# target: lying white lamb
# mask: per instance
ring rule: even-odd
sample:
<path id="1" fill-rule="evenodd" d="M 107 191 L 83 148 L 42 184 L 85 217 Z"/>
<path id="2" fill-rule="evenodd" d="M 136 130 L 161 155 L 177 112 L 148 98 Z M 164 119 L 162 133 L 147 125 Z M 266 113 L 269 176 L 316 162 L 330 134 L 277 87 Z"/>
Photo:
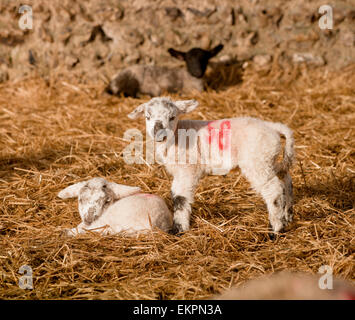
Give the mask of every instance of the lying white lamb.
<path id="1" fill-rule="evenodd" d="M 219 45 L 210 50 L 206 50 L 198 48 L 194 48 L 186 52 L 178 51 L 171 48 L 167 51 L 175 58 L 185 61 L 187 69 L 177 68 L 170 68 L 162 66 L 136 65 L 131 66 L 124 69 L 114 76 L 107 87 L 105 91 L 111 94 L 118 95 L 122 93 L 126 96 L 131 96 L 135 97 L 141 94 L 146 94 L 152 96 L 158 96 L 165 92 L 176 92 L 197 90 L 201 92 L 204 88 L 204 83 L 202 78 L 205 73 L 209 60 L 216 55 L 222 50 L 223 45 Z"/>
<path id="2" fill-rule="evenodd" d="M 58 196 L 63 199 L 78 197 L 79 206 L 79 211 L 82 221 L 76 228 L 66 230 L 67 235 L 72 236 L 83 233 L 87 230 L 101 232 L 104 234 L 113 234 L 121 232 L 130 235 L 136 234 L 138 232 L 145 232 L 152 228 L 157 227 L 166 232 L 170 231 L 172 227 L 172 215 L 163 199 L 156 195 L 141 193 L 140 187 L 132 187 L 114 183 L 98 177 L 85 181 L 74 184 L 66 188 L 59 192 Z"/>
<path id="3" fill-rule="evenodd" d="M 218 295 L 212 298 L 214 300 L 355 300 L 355 288 L 351 281 L 347 281 L 339 279 L 326 280 L 327 285 L 331 285 L 331 287 L 322 287 L 323 283 L 321 274 L 315 275 L 300 273 L 279 272 L 274 274 L 251 280 L 238 287 L 233 287 Z"/>
<path id="4" fill-rule="evenodd" d="M 244 117 L 211 121 L 187 120 L 179 120 L 179 115 L 193 111 L 198 106 L 198 102 L 194 100 L 174 101 L 166 97 L 158 97 L 140 105 L 128 115 L 132 120 L 145 115 L 147 133 L 155 142 L 155 151 L 158 158 L 172 176 L 173 180 L 171 189 L 174 207 L 174 223 L 173 232 L 179 232 L 188 230 L 193 199 L 195 189 L 201 177 L 207 174 L 226 174 L 232 169 L 238 166 L 256 191 L 261 194 L 268 208 L 270 224 L 274 232 L 280 232 L 292 219 L 292 182 L 289 171 L 294 155 L 293 145 L 294 143 L 292 131 L 283 124 L 264 121 L 254 118 Z M 286 139 L 283 163 L 275 163 L 281 149 L 280 134 L 284 135 Z M 227 157 L 220 168 L 216 168 L 214 159 L 222 155 Z M 177 154 L 188 153 L 189 161 L 176 161 Z M 190 137 L 189 144 L 181 143 L 180 138 L 184 133 Z M 194 154 L 198 156 L 196 163 L 191 163 Z M 206 154 L 210 156 L 212 161 L 206 161 Z"/>

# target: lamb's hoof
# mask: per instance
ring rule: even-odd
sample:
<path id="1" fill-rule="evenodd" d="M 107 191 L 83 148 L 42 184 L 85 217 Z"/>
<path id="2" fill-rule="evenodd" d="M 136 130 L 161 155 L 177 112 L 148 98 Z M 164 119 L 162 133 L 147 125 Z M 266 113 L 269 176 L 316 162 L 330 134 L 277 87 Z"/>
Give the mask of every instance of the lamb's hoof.
<path id="1" fill-rule="evenodd" d="M 104 93 L 110 95 L 115 95 L 115 94 L 112 90 L 110 85 L 108 86 L 104 89 Z"/>
<path id="2" fill-rule="evenodd" d="M 269 231 L 268 235 L 270 240 L 274 241 L 277 237 L 279 233 L 274 231 L 270 223 L 269 224 Z"/>
<path id="3" fill-rule="evenodd" d="M 72 229 L 67 228 L 60 231 L 60 236 L 63 237 L 72 237 L 76 234 L 73 233 Z"/>
<path id="4" fill-rule="evenodd" d="M 183 233 L 184 231 L 181 224 L 176 224 L 174 223 L 172 228 L 169 233 L 173 235 L 181 235 L 182 231 Z"/>
<path id="5" fill-rule="evenodd" d="M 61 237 L 67 237 L 69 233 L 69 231 L 68 233 L 69 229 L 63 229 L 59 231 L 60 238 Z"/>
<path id="6" fill-rule="evenodd" d="M 268 235 L 270 240 L 273 241 L 276 239 L 277 234 L 273 233 L 274 232 L 269 232 Z"/>

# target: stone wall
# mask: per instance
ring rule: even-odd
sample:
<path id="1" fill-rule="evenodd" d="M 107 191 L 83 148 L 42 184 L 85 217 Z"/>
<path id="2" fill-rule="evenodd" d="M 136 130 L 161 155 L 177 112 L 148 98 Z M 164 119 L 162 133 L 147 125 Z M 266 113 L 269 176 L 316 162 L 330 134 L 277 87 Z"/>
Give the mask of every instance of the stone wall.
<path id="1" fill-rule="evenodd" d="M 182 64 L 168 55 L 167 49 L 171 47 L 181 50 L 186 50 L 193 47 L 209 48 L 220 43 L 226 46 L 216 59 L 224 62 L 251 60 L 258 64 L 271 63 L 276 53 L 280 63 L 297 63 L 302 62 L 318 67 L 325 66 L 332 69 L 339 69 L 355 61 L 355 10 L 353 0 L 345 1 L 326 1 L 333 9 L 333 30 L 321 30 L 318 24 L 319 18 L 318 8 L 326 2 L 322 1 L 291 0 L 287 1 L 277 0 L 273 1 L 243 0 L 239 1 L 225 0 L 196 0 L 192 1 L 174 0 L 89 0 L 85 1 L 73 0 L 30 1 L 0 0 L 0 81 L 22 77 L 35 72 L 45 77 L 62 74 L 79 76 L 84 80 L 107 79 L 121 67 L 137 63 L 152 64 L 177 65 Z M 18 12 L 20 5 L 25 3 L 33 7 L 33 30 L 21 30 L 18 23 L 21 16 Z"/>

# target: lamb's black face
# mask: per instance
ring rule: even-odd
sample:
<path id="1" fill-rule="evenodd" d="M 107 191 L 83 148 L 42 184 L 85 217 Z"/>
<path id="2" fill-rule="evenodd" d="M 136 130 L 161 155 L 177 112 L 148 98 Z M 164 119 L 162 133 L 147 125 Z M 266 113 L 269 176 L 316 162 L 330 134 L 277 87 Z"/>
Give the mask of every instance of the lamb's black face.
<path id="1" fill-rule="evenodd" d="M 186 62 L 188 72 L 193 76 L 197 78 L 202 78 L 205 73 L 209 60 L 216 55 L 223 49 L 223 45 L 219 45 L 211 50 L 206 50 L 199 48 L 194 48 L 186 52 L 182 52 L 171 48 L 167 51 L 174 57 Z"/>
<path id="2" fill-rule="evenodd" d="M 187 68 L 190 74 L 195 77 L 199 78 L 203 77 L 204 74 L 206 70 L 210 56 L 210 52 L 202 49 L 196 48 L 192 49 L 186 53 L 185 58 Z"/>

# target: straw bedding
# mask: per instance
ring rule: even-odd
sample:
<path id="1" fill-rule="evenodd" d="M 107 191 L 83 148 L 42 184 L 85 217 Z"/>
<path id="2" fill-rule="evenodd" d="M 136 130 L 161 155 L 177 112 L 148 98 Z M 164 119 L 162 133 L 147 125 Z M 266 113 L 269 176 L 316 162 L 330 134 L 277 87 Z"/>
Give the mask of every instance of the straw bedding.
<path id="1" fill-rule="evenodd" d="M 316 274 L 320 265 L 330 265 L 337 277 L 349 280 L 354 279 L 355 268 L 354 264 L 355 134 L 355 65 L 332 75 L 325 70 L 312 70 L 302 67 L 265 72 L 246 69 L 243 73 L 239 67 L 222 68 L 209 79 L 210 88 L 207 92 L 185 96 L 199 100 L 201 106 L 188 117 L 195 119 L 212 119 L 245 115 L 286 123 L 294 130 L 297 156 L 292 172 L 295 193 L 294 222 L 286 232 L 273 241 L 268 238 L 268 219 L 265 205 L 237 170 L 226 176 L 212 176 L 204 178 L 197 189 L 193 210 L 191 230 L 179 237 L 158 232 L 134 238 L 119 236 L 102 236 L 90 233 L 73 238 L 66 238 L 61 235 L 61 229 L 76 226 L 79 222 L 76 200 L 63 201 L 56 196 L 59 191 L 71 183 L 100 175 L 118 183 L 141 186 L 144 191 L 158 194 L 163 197 L 171 209 L 170 188 L 171 180 L 160 165 L 128 165 L 123 161 L 122 150 L 128 143 L 122 139 L 124 131 L 130 128 L 140 128 L 144 133 L 144 121 L 130 121 L 126 115 L 136 106 L 147 99 L 118 98 L 102 94 L 105 84 L 79 82 L 75 79 L 58 77 L 54 74 L 46 80 L 34 75 L 24 80 L 1 84 L 0 91 L 0 153 L 0 297 L 7 299 L 203 299 L 251 279 L 284 270 Z M 25 290 L 18 288 L 19 268 L 23 265 L 32 266 L 34 290 Z"/>

